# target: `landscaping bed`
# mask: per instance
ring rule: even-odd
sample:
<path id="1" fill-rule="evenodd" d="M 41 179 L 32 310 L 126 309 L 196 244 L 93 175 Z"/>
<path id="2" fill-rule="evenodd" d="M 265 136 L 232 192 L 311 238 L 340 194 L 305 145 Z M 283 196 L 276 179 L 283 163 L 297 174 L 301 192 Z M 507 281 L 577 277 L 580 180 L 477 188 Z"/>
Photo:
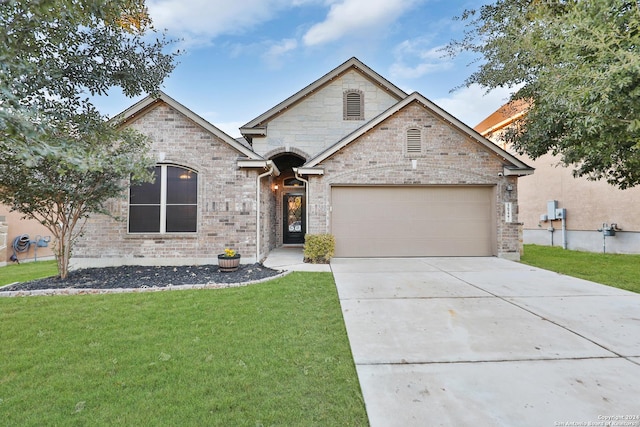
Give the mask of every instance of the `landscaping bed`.
<path id="1" fill-rule="evenodd" d="M 184 285 L 231 284 L 259 281 L 277 276 L 283 272 L 268 268 L 259 263 L 241 265 L 236 272 L 220 272 L 217 265 L 183 266 L 126 266 L 82 269 L 70 272 L 68 279 L 62 280 L 57 277 L 51 277 L 0 287 L 0 292 L 31 291 L 53 289 L 124 289 L 163 288 Z"/>

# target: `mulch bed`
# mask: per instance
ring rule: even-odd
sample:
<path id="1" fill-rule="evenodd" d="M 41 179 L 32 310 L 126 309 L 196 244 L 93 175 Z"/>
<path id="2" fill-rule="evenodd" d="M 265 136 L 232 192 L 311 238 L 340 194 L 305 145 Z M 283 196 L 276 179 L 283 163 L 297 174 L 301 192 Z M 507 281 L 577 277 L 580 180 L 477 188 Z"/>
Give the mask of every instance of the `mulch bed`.
<path id="1" fill-rule="evenodd" d="M 162 288 L 184 285 L 235 284 L 259 281 L 282 274 L 282 272 L 265 267 L 259 263 L 253 264 L 242 264 L 235 272 L 220 272 L 217 265 L 181 266 L 164 266 L 160 267 L 136 266 L 126 266 L 82 269 L 70 272 L 68 278 L 64 280 L 54 277 L 36 280 L 29 282 L 14 284 L 0 288 L 0 292 L 27 291 L 57 289 L 129 289 Z"/>

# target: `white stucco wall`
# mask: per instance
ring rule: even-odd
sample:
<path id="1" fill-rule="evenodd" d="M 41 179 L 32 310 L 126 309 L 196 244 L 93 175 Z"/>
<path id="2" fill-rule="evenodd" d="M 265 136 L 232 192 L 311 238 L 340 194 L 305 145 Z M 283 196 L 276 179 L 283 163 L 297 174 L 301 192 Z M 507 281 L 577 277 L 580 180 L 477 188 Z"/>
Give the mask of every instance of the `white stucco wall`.
<path id="1" fill-rule="evenodd" d="M 340 76 L 280 114 L 267 124 L 267 137 L 254 137 L 253 142 L 254 151 L 263 156 L 281 147 L 297 148 L 297 152 L 305 153 L 309 158 L 314 156 L 338 141 L 343 137 L 395 104 L 397 100 L 385 90 L 355 70 L 350 70 Z M 350 89 L 358 89 L 364 93 L 365 120 L 343 120 L 343 92 Z"/>
<path id="2" fill-rule="evenodd" d="M 562 227 L 562 220 L 541 221 L 541 215 L 547 214 L 547 201 L 556 200 L 558 208 L 566 208 L 565 235 L 564 240 L 568 249 L 596 252 L 603 251 L 603 234 L 597 230 L 605 224 L 615 223 L 623 230 L 605 241 L 606 252 L 615 253 L 640 253 L 640 187 L 622 190 L 610 185 L 605 181 L 592 181 L 580 177 L 574 178 L 571 167 L 562 167 L 559 158 L 550 154 L 546 154 L 535 160 L 519 155 L 507 147 L 507 149 L 526 163 L 535 168 L 535 174 L 518 179 L 519 201 L 519 218 L 523 224 L 525 244 L 563 246 Z M 497 141 L 500 133 L 495 133 L 490 139 Z"/>

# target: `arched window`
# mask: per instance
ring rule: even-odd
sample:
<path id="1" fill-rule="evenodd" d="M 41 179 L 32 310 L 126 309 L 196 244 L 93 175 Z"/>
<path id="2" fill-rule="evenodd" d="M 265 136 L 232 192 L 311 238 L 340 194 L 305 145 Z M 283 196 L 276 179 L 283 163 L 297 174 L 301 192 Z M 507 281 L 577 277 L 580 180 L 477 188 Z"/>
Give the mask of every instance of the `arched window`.
<path id="1" fill-rule="evenodd" d="M 129 233 L 172 233 L 197 232 L 197 173 L 193 170 L 177 166 L 162 164 L 154 168 L 155 182 L 131 186 L 130 191 L 129 216 Z"/>
<path id="2" fill-rule="evenodd" d="M 364 95 L 362 91 L 353 89 L 345 91 L 343 95 L 343 120 L 364 120 Z"/>
<path id="3" fill-rule="evenodd" d="M 406 137 L 406 154 L 418 154 L 422 153 L 422 136 L 420 128 L 411 128 L 407 130 Z"/>

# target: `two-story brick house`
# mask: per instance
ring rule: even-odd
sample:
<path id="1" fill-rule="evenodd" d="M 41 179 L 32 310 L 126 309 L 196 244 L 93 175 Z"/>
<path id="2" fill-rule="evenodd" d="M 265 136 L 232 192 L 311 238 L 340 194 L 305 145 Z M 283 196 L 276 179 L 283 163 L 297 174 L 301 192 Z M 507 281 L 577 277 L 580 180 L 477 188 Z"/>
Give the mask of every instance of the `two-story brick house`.
<path id="1" fill-rule="evenodd" d="M 486 139 L 418 93 L 407 94 L 354 57 L 240 128 L 243 138 L 235 140 L 165 94 L 147 98 L 122 113 L 122 126 L 130 126 L 151 137 L 153 155 L 158 159 L 155 183 L 133 188 L 122 200 L 111 201 L 112 215 L 127 219 L 121 222 L 105 216 L 91 217 L 72 260 L 75 267 L 92 265 L 216 263 L 216 256 L 226 246 L 241 251 L 243 262 L 261 261 L 275 246 L 303 243 L 305 233 L 332 233 L 336 239 L 336 257 L 445 256 L 497 256 L 518 259 L 521 246 L 521 228 L 517 216 L 517 177 L 533 173 L 530 167 Z"/>

